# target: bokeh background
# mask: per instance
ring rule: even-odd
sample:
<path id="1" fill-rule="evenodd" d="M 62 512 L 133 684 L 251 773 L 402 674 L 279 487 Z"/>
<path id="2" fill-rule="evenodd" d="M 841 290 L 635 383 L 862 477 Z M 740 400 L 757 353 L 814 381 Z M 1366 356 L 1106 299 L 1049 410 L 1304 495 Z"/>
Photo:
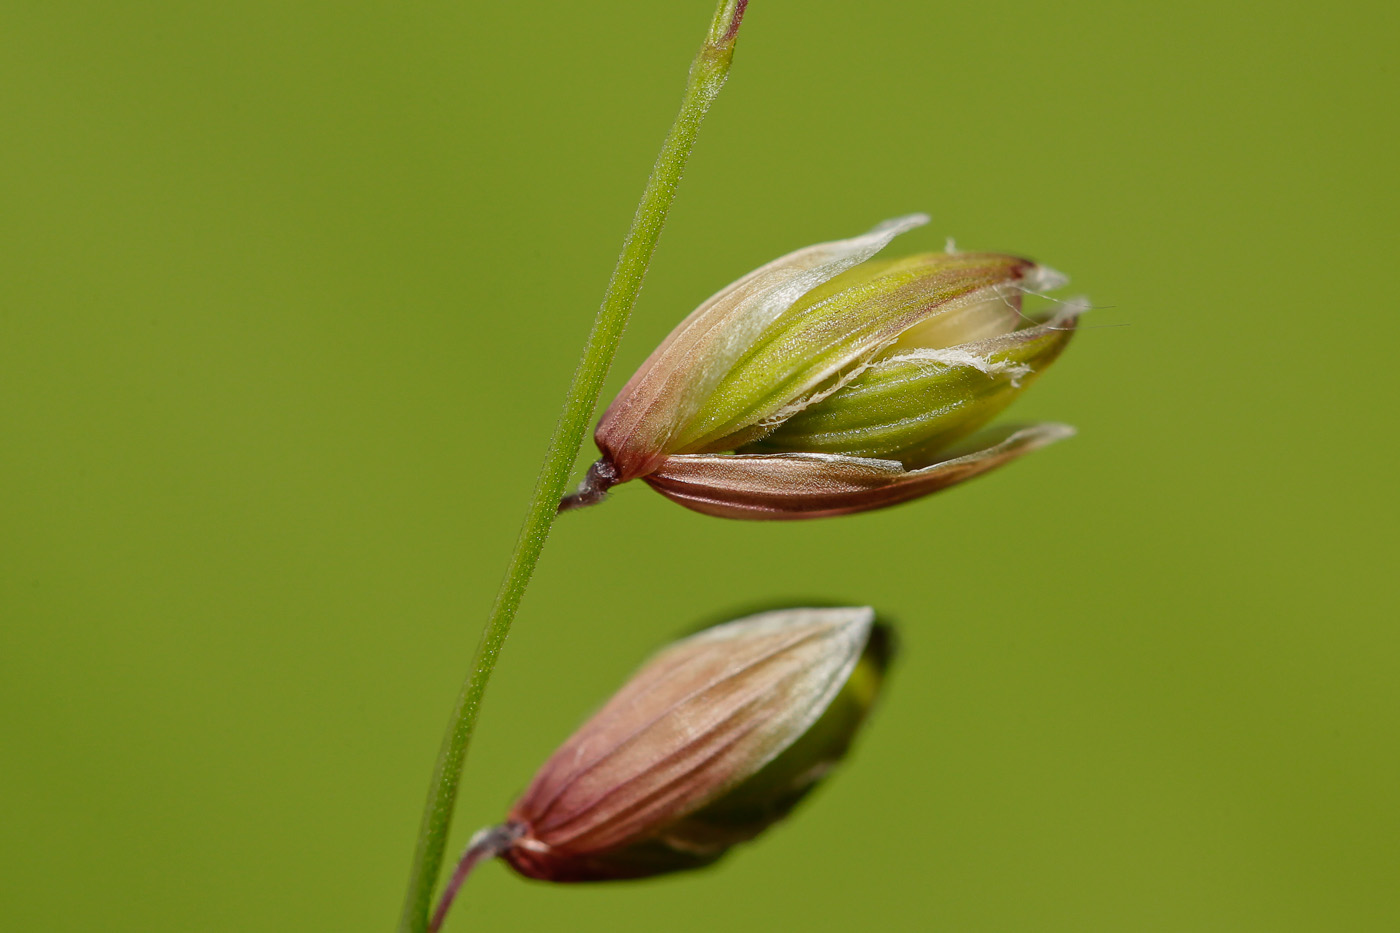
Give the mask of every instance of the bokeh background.
<path id="1" fill-rule="evenodd" d="M 900 621 L 905 650 L 887 699 L 849 766 L 792 821 L 705 874 L 633 885 L 549 888 L 488 865 L 471 883 L 450 930 L 1387 931 L 1400 928 L 1400 616 L 1396 611 L 1394 310 L 1397 198 L 1393 3 L 1106 3 L 753 0 L 729 86 L 706 124 L 608 388 L 611 393 L 680 317 L 717 287 L 782 252 L 918 209 L 935 221 L 900 242 L 906 251 L 958 245 L 1027 254 L 1067 271 L 1099 307 L 1064 358 L 1015 408 L 1015 418 L 1072 421 L 1082 435 L 954 491 L 883 513 L 819 523 L 741 525 L 684 512 L 639 485 L 558 524 L 495 680 L 467 772 L 454 847 L 502 813 L 549 751 L 653 648 L 697 620 L 774 598 L 868 601 Z M 506 561 L 566 382 L 711 9 L 695 3 L 12 3 L 0 12 L 0 674 L 0 926 L 7 930 L 214 931 L 388 930 L 395 923 L 421 805 L 444 720 Z"/>

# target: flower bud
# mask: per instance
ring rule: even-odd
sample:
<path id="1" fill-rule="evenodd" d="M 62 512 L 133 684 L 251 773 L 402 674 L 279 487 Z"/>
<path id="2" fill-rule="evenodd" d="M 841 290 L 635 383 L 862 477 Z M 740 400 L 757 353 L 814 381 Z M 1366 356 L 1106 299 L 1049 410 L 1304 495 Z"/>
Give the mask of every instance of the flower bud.
<path id="1" fill-rule="evenodd" d="M 884 637 L 871 641 L 874 614 L 869 608 L 791 609 L 765 613 L 717 626 L 670 646 L 654 657 L 546 763 L 509 817 L 526 832 L 503 857 L 522 874 L 548 880 L 577 881 L 644 876 L 707 864 L 783 815 L 841 755 L 875 696 L 886 657 Z M 868 664 L 854 677 L 869 646 Z"/>
<path id="2" fill-rule="evenodd" d="M 484 856 L 500 856 L 520 874 L 542 881 L 573 882 L 638 878 L 705 866 L 786 815 L 844 755 L 878 695 L 892 651 L 889 629 L 876 623 L 872 609 L 862 608 L 789 609 L 762 613 L 710 628 L 667 647 L 652 658 L 544 764 L 503 825 L 479 834 L 461 863 L 469 868 Z M 449 901 L 465 872 L 460 869 L 444 898 Z"/>
<path id="3" fill-rule="evenodd" d="M 677 502 L 706 513 L 743 518 L 801 518 L 848 513 L 895 503 L 961 481 L 1073 432 L 1063 425 L 1040 425 L 978 436 L 963 448 L 952 448 L 1006 407 L 1063 349 L 1084 306 L 1071 302 L 1055 317 L 1035 322 L 1022 315 L 1021 297 L 1064 284 L 1064 276 L 1026 260 L 999 254 L 946 252 L 886 260 L 872 259 L 894 236 L 928 220 L 913 214 L 881 225 L 862 237 L 807 247 L 764 266 L 714 295 L 681 323 L 633 376 L 600 420 L 594 439 L 603 455 L 581 488 L 561 509 L 594 502 L 611 486 L 638 477 Z"/>

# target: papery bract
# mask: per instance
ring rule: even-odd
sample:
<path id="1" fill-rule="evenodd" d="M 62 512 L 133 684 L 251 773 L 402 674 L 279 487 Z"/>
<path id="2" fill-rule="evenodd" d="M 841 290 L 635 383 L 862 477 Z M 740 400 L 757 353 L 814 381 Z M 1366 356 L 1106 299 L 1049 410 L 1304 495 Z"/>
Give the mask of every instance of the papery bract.
<path id="1" fill-rule="evenodd" d="M 508 821 L 525 828 L 524 835 L 503 856 L 514 868 L 531 877 L 568 881 L 639 877 L 708 864 L 733 844 L 753 836 L 782 814 L 843 751 L 862 716 L 851 716 L 847 703 L 836 704 L 845 727 L 811 747 L 800 745 L 805 760 L 782 765 L 783 780 L 763 773 L 812 731 L 852 679 L 868 646 L 872 670 L 856 688 L 870 706 L 887 658 L 883 634 L 872 644 L 873 612 L 867 608 L 785 610 L 761 614 L 712 628 L 667 648 L 653 658 L 549 759 L 513 810 Z"/>
<path id="2" fill-rule="evenodd" d="M 674 500 L 710 514 L 744 518 L 809 518 L 878 508 L 946 487 L 1072 433 L 1065 425 L 1047 424 L 973 437 L 975 446 L 952 448 L 1008 405 L 1064 348 L 1085 305 L 1066 302 L 1059 314 L 1039 321 L 1024 317 L 1020 298 L 1064 284 L 1064 276 L 1024 259 L 999 254 L 948 252 L 885 260 L 871 258 L 898 234 L 927 221 L 921 214 L 885 222 L 864 236 L 813 246 L 777 259 L 718 292 L 687 317 L 648 358 L 601 418 L 594 436 L 602 455 L 580 489 L 561 509 L 597 502 L 611 485 L 639 478 Z"/>
<path id="3" fill-rule="evenodd" d="M 555 882 L 602 881 L 645 877 L 705 866 L 782 818 L 842 759 L 880 692 L 893 649 L 890 632 L 867 607 L 786 609 L 762 613 L 716 626 L 672 644 L 654 656 L 544 763 L 503 824 L 478 834 L 460 863 L 435 917 L 440 920 L 467 872 L 483 858 L 500 857 L 526 877 Z"/>

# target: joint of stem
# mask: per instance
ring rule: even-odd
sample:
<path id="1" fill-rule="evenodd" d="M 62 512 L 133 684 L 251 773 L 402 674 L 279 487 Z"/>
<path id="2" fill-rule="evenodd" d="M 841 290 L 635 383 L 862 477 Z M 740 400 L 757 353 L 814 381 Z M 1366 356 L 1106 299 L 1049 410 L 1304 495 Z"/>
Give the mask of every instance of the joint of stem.
<path id="1" fill-rule="evenodd" d="M 717 13 L 716 19 L 711 31 L 709 44 L 718 49 L 727 50 L 734 45 L 749 0 L 731 0 L 727 3 L 723 3 Z"/>

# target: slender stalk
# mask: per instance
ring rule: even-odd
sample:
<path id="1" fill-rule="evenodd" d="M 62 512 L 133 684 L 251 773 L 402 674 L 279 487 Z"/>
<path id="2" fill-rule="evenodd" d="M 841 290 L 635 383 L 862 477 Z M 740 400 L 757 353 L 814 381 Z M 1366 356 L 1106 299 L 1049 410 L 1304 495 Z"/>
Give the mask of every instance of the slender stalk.
<path id="1" fill-rule="evenodd" d="M 442 864 L 465 759 L 489 680 L 553 522 L 606 375 L 640 289 L 669 208 L 704 117 L 725 82 L 747 0 L 720 0 L 704 44 L 691 66 L 681 108 L 656 160 L 571 383 L 505 576 L 477 646 L 469 674 L 453 708 L 436 765 L 419 830 L 414 859 L 400 921 L 399 933 L 426 933 L 433 892 Z"/>
<path id="2" fill-rule="evenodd" d="M 459 890 L 476 866 L 482 862 L 499 856 L 508 850 L 524 831 L 524 827 L 514 822 L 481 830 L 473 836 L 457 864 L 443 891 L 429 923 L 429 933 L 438 933 Z"/>

